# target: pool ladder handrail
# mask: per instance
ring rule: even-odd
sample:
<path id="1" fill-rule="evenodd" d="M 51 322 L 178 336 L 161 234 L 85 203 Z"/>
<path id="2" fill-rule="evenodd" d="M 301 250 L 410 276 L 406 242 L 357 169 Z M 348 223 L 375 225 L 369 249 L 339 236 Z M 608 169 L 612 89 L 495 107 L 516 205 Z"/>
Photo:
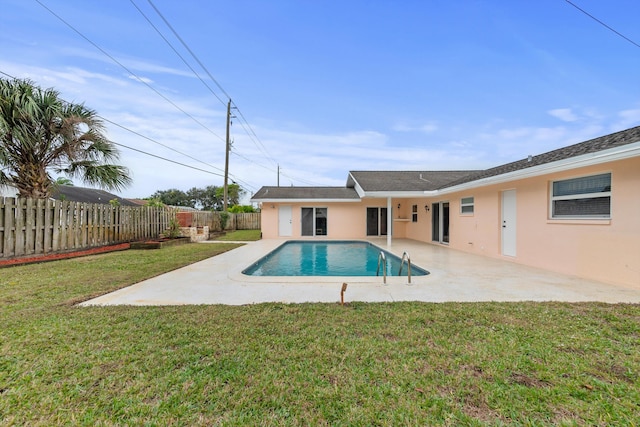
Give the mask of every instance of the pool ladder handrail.
<path id="1" fill-rule="evenodd" d="M 386 257 L 383 251 L 380 251 L 378 258 L 378 262 L 377 267 L 376 276 L 379 276 L 380 266 L 380 262 L 382 258 L 383 272 L 383 283 L 386 284 L 387 270 L 386 261 Z"/>
<path id="2" fill-rule="evenodd" d="M 407 261 L 408 275 L 408 282 L 410 285 L 411 281 L 411 259 L 409 253 L 405 251 L 402 256 L 399 270 L 398 275 L 399 277 L 401 274 L 403 265 L 404 265 L 405 260 Z"/>

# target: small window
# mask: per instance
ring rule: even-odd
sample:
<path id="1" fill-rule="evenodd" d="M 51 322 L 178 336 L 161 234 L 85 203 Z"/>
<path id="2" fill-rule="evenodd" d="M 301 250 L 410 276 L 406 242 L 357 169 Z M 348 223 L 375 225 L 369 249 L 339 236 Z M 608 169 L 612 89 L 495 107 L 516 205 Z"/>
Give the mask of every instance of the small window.
<path id="1" fill-rule="evenodd" d="M 461 198 L 461 211 L 460 209 L 461 214 L 473 214 L 474 212 L 474 197 L 464 197 L 466 198 Z"/>
<path id="2" fill-rule="evenodd" d="M 587 219 L 610 218 L 611 204 L 611 173 L 602 174 L 578 178 L 556 181 L 551 183 L 551 218 L 568 219 L 574 218 L 581 219 Z"/>
<path id="3" fill-rule="evenodd" d="M 418 222 L 418 214 L 417 216 L 418 206 L 416 205 L 412 205 L 412 222 Z"/>

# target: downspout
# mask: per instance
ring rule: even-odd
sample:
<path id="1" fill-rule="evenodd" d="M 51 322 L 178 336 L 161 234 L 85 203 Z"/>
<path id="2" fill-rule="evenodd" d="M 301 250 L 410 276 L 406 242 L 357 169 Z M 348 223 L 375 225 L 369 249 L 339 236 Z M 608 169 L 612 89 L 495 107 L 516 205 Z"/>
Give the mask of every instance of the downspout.
<path id="1" fill-rule="evenodd" d="M 392 242 L 392 216 L 393 218 L 392 211 L 392 201 L 391 197 L 388 197 L 387 200 L 387 246 L 391 246 Z"/>

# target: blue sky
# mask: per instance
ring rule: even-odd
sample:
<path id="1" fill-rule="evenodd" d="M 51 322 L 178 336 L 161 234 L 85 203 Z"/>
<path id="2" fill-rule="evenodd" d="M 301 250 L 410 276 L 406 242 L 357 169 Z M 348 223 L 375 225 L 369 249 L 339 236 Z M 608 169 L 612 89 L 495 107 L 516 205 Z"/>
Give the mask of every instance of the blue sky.
<path id="1" fill-rule="evenodd" d="M 105 118 L 156 141 L 151 141 L 107 122 L 108 136 L 115 142 L 212 172 L 207 174 L 121 147 L 121 162 L 131 170 L 135 183 L 121 194 L 126 197 L 147 197 L 157 190 L 223 185 L 226 94 L 239 107 L 231 132 L 234 143 L 230 161 L 230 177 L 252 193 L 264 185 L 277 185 L 277 164 L 281 167 L 280 185 L 344 185 L 349 170 L 443 170 L 488 168 L 640 124 L 640 49 L 576 9 L 565 0 L 389 1 L 293 1 L 117 0 L 111 1 L 39 0 L 78 31 L 71 29 L 35 0 L 2 0 L 0 19 L 0 71 L 59 90 L 64 99 L 84 103 Z M 575 4 L 635 42 L 640 44 L 640 3 L 636 0 L 571 0 Z M 152 7 L 156 7 L 214 77 L 213 83 Z M 138 7 L 198 74 L 198 78 L 145 19 Z"/>

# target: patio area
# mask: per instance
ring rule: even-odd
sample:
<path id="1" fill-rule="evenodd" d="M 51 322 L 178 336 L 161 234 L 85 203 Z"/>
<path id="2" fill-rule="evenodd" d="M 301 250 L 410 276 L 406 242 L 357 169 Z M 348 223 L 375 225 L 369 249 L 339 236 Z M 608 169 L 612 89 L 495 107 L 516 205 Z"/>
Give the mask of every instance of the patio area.
<path id="1" fill-rule="evenodd" d="M 386 246 L 386 239 L 369 239 L 372 243 L 399 256 L 406 250 L 411 256 L 412 263 L 429 271 L 428 276 L 414 276 L 408 285 L 406 277 L 388 277 L 385 285 L 381 277 L 256 277 L 243 275 L 241 271 L 283 243 L 282 239 L 268 239 L 250 243 L 228 252 L 82 303 L 81 305 L 164 305 L 209 304 L 241 305 L 268 302 L 296 303 L 311 302 L 339 302 L 343 283 L 349 284 L 344 295 L 346 303 L 353 301 L 376 302 L 409 301 L 440 302 L 515 301 L 563 301 L 567 302 L 594 301 L 610 303 L 640 303 L 640 284 L 636 287 L 623 287 L 577 278 L 500 260 L 469 254 L 447 248 L 406 239 L 394 239 L 392 246 Z"/>

